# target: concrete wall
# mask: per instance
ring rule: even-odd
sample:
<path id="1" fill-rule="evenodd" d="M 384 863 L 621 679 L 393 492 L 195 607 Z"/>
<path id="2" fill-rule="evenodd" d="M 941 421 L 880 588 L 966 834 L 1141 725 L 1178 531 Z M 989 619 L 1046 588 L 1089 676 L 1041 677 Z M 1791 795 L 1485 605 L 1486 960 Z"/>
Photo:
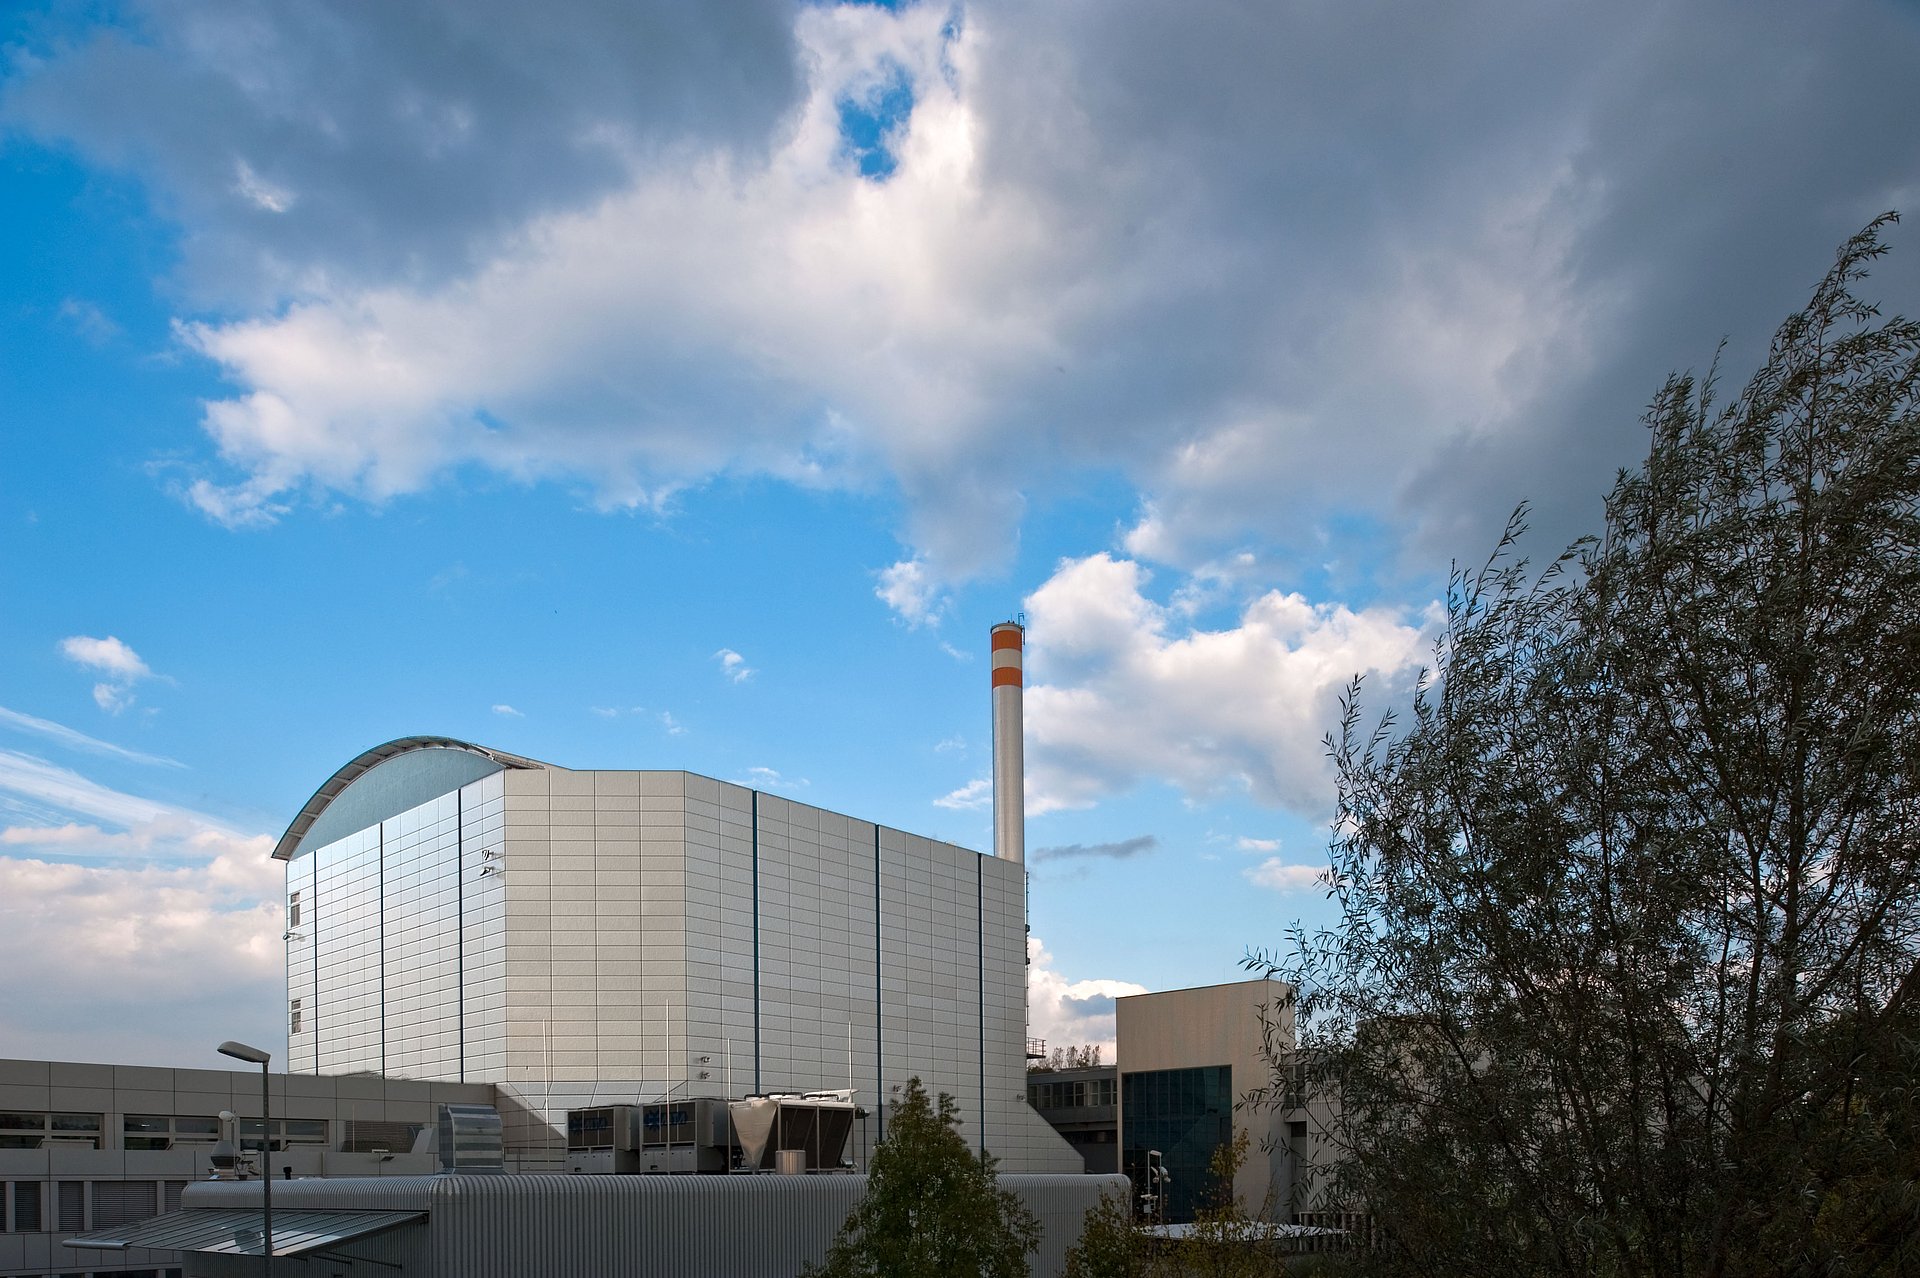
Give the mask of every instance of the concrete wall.
<path id="1" fill-rule="evenodd" d="M 1116 1000 L 1116 1054 L 1121 1083 L 1120 1128 L 1124 1161 L 1126 1144 L 1125 1079 L 1129 1073 L 1224 1065 L 1230 1068 L 1236 1103 L 1232 1119 L 1233 1133 L 1247 1132 L 1250 1142 L 1248 1157 L 1235 1181 L 1235 1191 L 1248 1212 L 1258 1212 L 1272 1190 L 1274 1214 L 1285 1216 L 1291 1164 L 1284 1113 L 1239 1103 L 1249 1091 L 1269 1085 L 1271 1073 L 1266 1046 L 1290 1052 L 1296 1039 L 1289 987 L 1278 982 L 1257 980 L 1125 997 Z"/>
<path id="2" fill-rule="evenodd" d="M 129 1115 L 211 1118 L 228 1109 L 243 1119 L 260 1117 L 260 1073 L 217 1069 L 176 1069 L 88 1063 L 0 1059 L 0 1112 L 99 1115 L 101 1148 L 0 1149 L 0 1185 L 37 1182 L 42 1228 L 21 1232 L 16 1219 L 0 1220 L 0 1277 L 177 1266 L 181 1261 L 171 1253 L 107 1253 L 78 1251 L 61 1246 L 62 1240 L 104 1222 L 107 1186 L 134 1185 L 151 1197 L 154 1211 L 166 1211 L 187 1185 L 210 1175 L 210 1144 L 180 1144 L 165 1150 L 126 1149 L 125 1119 Z M 274 1172 L 290 1166 L 296 1176 L 382 1176 L 437 1171 L 437 1154 L 398 1151 L 390 1161 L 378 1155 L 338 1152 L 348 1120 L 433 1124 L 439 1103 L 492 1103 L 491 1087 L 371 1078 L 273 1074 L 269 1080 L 272 1117 L 328 1121 L 328 1141 L 324 1147 L 298 1147 L 271 1157 Z M 80 1228 L 59 1229 L 62 1195 L 78 1194 Z"/>

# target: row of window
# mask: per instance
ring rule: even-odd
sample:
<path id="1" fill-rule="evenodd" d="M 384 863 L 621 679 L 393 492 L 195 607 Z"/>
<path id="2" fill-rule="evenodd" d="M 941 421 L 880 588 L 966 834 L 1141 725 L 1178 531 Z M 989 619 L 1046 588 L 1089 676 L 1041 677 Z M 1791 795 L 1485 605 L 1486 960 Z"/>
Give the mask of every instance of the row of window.
<path id="1" fill-rule="evenodd" d="M 88 1272 L 84 1271 L 64 1272 L 45 1276 L 45 1278 L 183 1278 L 184 1270 L 178 1267 L 163 1269 L 120 1269 Z M 38 1275 L 26 1275 L 22 1278 L 42 1278 Z"/>
<path id="2" fill-rule="evenodd" d="M 1116 1103 L 1117 1085 L 1113 1078 L 1087 1080 L 1030 1083 L 1028 1089 L 1029 1102 L 1035 1109 L 1081 1108 L 1092 1106 L 1111 1106 Z"/>
<path id="3" fill-rule="evenodd" d="M 100 1149 L 105 1118 L 99 1114 L 0 1112 L 0 1149 L 38 1149 L 51 1142 L 61 1145 L 74 1144 Z M 122 1121 L 122 1148 L 129 1150 L 169 1149 L 178 1144 L 212 1144 L 221 1138 L 221 1121 L 215 1116 L 127 1114 Z M 274 1150 L 283 1151 L 291 1145 L 325 1145 L 329 1139 L 328 1120 L 276 1119 L 272 1123 Z M 242 1149 L 259 1150 L 265 1137 L 261 1120 L 240 1118 L 236 1135 Z"/>
<path id="4" fill-rule="evenodd" d="M 0 1232 L 17 1233 L 53 1232 L 76 1233 L 131 1224 L 180 1208 L 181 1194 L 188 1181 L 116 1180 L 65 1180 L 53 1181 L 25 1180 L 0 1183 Z"/>

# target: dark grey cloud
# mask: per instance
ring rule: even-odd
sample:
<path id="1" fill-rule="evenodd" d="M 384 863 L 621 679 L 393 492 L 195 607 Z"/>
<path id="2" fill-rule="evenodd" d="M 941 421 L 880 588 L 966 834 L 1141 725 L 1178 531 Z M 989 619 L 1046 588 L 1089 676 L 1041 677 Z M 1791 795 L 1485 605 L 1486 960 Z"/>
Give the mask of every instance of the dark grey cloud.
<path id="1" fill-rule="evenodd" d="M 1072 859 L 1128 859 L 1158 849 L 1159 841 L 1155 835 L 1147 834 L 1116 842 L 1093 844 L 1076 844 L 1049 846 L 1035 849 L 1031 855 L 1036 863 Z"/>
<path id="2" fill-rule="evenodd" d="M 1534 497 L 1543 538 L 1589 530 L 1613 470 L 1640 455 L 1638 411 L 1673 367 L 1703 364 L 1725 334 L 1733 368 L 1759 355 L 1774 324 L 1803 297 L 1839 242 L 1884 208 L 1920 197 L 1920 10 L 1877 0 L 1814 8 L 1784 3 L 1573 6 L 1479 3 L 1430 7 L 1065 4 L 1033 8 L 988 2 L 972 6 L 977 23 L 1006 30 L 981 70 L 992 179 L 1045 192 L 1082 235 L 1058 253 L 1063 276 L 1102 273 L 1110 306 L 1089 306 L 1057 377 L 1034 372 L 1054 448 L 1071 457 L 1124 457 L 1171 530 L 1158 549 L 1191 561 L 1242 541 L 1311 549 L 1329 516 L 1357 509 L 1400 529 L 1425 566 L 1482 553 L 1516 500 Z M 1908 248 L 1872 285 L 1897 309 L 1920 304 L 1920 249 Z M 1221 438 L 1238 421 L 1252 438 Z"/>
<path id="3" fill-rule="evenodd" d="M 1069 997 L 1063 1000 L 1064 1007 L 1072 1016 L 1089 1017 L 1114 1014 L 1115 1008 L 1115 999 L 1112 995 L 1098 994 L 1081 998 Z"/>
<path id="4" fill-rule="evenodd" d="M 668 150 L 722 148 L 754 153 L 792 103 L 797 84 L 791 6 L 781 0 L 735 0 L 713 6 L 668 0 L 563 0 L 535 6 L 508 0 L 432 0 L 363 4 L 334 0 L 134 0 L 127 25 L 65 34 L 73 16 L 57 13 L 15 50 L 0 106 L 0 122 L 148 179 L 157 208 L 177 218 L 184 232 L 184 282 L 203 302 L 261 304 L 323 281 L 418 284 L 474 267 L 540 214 L 587 205 L 627 182 L 632 167 Z"/>

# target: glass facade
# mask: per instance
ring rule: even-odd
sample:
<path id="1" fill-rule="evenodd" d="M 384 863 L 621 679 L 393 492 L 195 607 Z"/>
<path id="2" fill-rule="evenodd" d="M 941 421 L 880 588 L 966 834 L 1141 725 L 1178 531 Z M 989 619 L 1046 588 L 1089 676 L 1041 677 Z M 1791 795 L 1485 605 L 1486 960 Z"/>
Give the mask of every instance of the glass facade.
<path id="1" fill-rule="evenodd" d="M 1232 1139 L 1233 1088 L 1231 1067 L 1225 1065 L 1171 1070 L 1132 1072 L 1121 1075 L 1123 1169 L 1134 1181 L 1136 1195 L 1145 1189 L 1148 1150 L 1159 1150 L 1172 1179 L 1167 1197 L 1166 1220 L 1170 1223 L 1191 1222 L 1208 1188 L 1209 1163 L 1216 1148 Z"/>
<path id="2" fill-rule="evenodd" d="M 496 1078 L 504 1071 L 504 907 L 498 871 L 488 872 L 500 847 L 503 823 L 501 784 L 497 774 L 430 800 L 296 858 L 288 867 L 289 915 L 297 899 L 305 929 L 288 933 L 289 1065 L 296 1072 L 336 1073 L 366 1071 L 403 1077 L 470 1080 Z"/>

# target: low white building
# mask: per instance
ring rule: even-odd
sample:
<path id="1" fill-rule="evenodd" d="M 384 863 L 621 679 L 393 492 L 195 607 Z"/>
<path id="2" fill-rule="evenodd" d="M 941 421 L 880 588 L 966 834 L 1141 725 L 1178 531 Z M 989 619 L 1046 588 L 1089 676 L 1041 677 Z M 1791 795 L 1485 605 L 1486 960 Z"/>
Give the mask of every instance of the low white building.
<path id="1" fill-rule="evenodd" d="M 5 1278 L 178 1276 L 182 1261 L 173 1252 L 85 1253 L 61 1245 L 72 1235 L 136 1222 L 178 1207 L 184 1188 L 211 1175 L 210 1155 L 222 1131 L 222 1111 L 236 1115 L 241 1147 L 256 1150 L 263 1142 L 259 1072 L 0 1059 L 0 1275 Z M 434 1172 L 440 1159 L 429 1147 L 440 1103 L 493 1103 L 492 1087 L 351 1076 L 271 1076 L 271 1169 L 300 1176 L 383 1176 Z"/>

